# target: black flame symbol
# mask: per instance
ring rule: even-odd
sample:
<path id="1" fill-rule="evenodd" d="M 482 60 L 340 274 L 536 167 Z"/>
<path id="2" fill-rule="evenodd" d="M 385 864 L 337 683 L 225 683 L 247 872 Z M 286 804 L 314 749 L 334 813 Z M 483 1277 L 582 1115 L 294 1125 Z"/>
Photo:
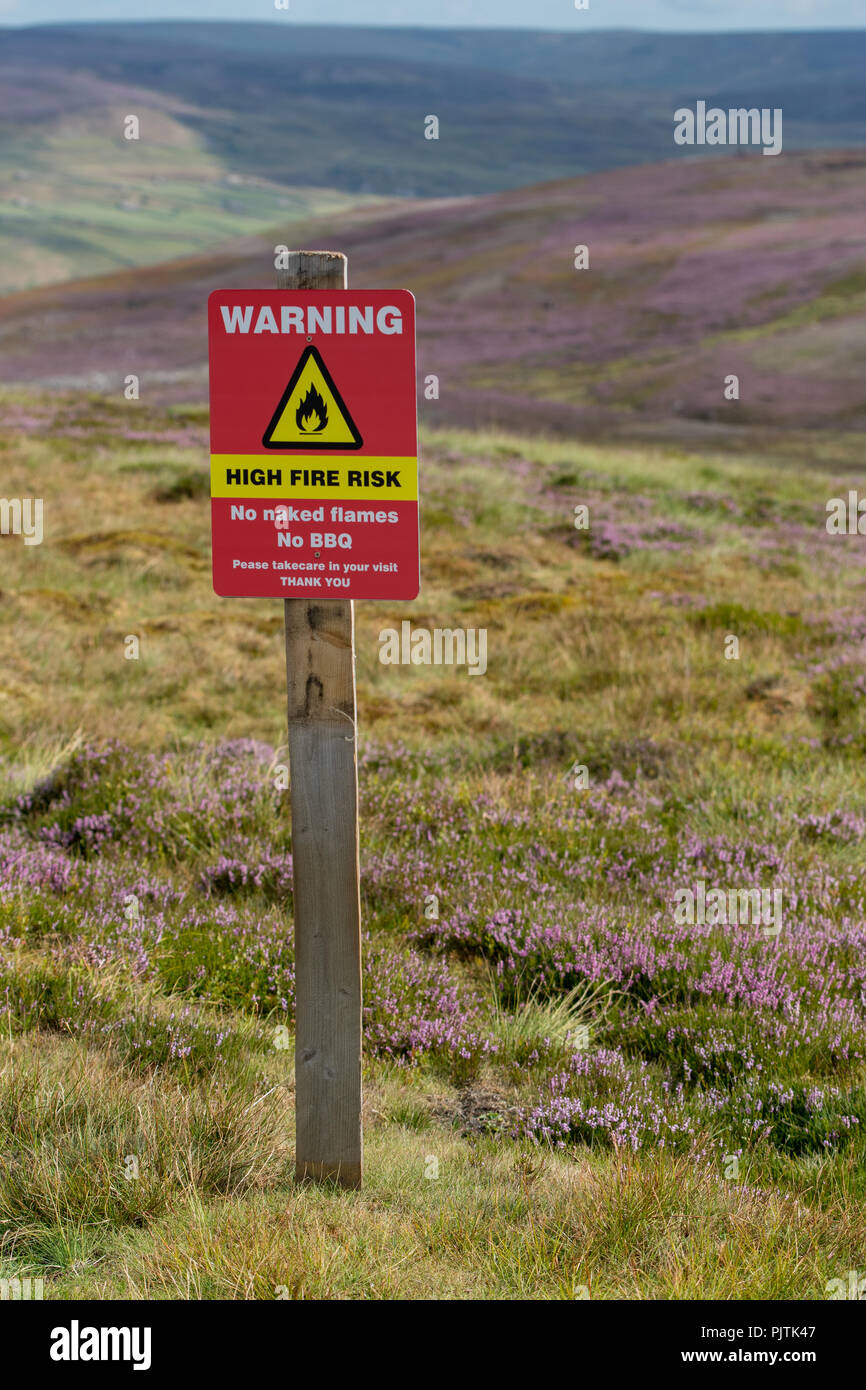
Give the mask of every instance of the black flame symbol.
<path id="1" fill-rule="evenodd" d="M 324 400 L 318 391 L 311 384 L 304 399 L 299 406 L 296 412 L 296 425 L 302 432 L 310 434 L 318 433 L 326 428 L 328 421 L 327 407 Z"/>

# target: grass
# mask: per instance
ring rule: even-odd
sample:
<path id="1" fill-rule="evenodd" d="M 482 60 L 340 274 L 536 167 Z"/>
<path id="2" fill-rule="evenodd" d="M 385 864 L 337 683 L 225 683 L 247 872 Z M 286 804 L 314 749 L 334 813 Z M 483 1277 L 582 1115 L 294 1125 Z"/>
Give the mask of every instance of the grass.
<path id="1" fill-rule="evenodd" d="M 589 1047 L 594 1033 L 607 1012 L 610 1004 L 609 992 L 602 983 L 593 985 L 584 981 L 553 998 L 548 997 L 538 982 L 531 983 L 521 999 L 519 985 L 516 999 L 509 1000 L 510 1008 L 504 1003 L 494 972 L 490 970 L 491 996 L 494 1035 L 499 1043 L 502 1061 L 519 1069 L 528 1056 L 551 1045 L 560 1052 L 563 1062 L 576 1050 Z"/>
<path id="2" fill-rule="evenodd" d="M 553 1298 L 672 1299 L 697 1296 L 728 1299 L 814 1297 L 834 1271 L 860 1258 L 855 1224 L 842 1195 L 826 1210 L 811 1209 L 790 1198 L 713 1180 L 688 1161 L 584 1150 L 568 1161 L 480 1136 L 467 1142 L 440 1129 L 422 1132 L 375 1112 L 367 1120 L 367 1183 L 362 1194 L 293 1186 L 285 1177 L 292 1102 L 285 1086 L 256 1111 L 252 1130 L 248 1105 L 187 1093 L 163 1080 L 138 1086 L 108 1060 L 75 1045 L 37 1038 L 22 1052 L 7 1054 L 0 1077 L 0 1142 L 15 1145 L 17 1161 L 4 1179 L 0 1221 L 5 1234 L 4 1276 L 40 1271 L 50 1298 Z M 411 1082 L 386 1077 L 371 1088 L 373 1103 L 417 1089 Z"/>
<path id="3" fill-rule="evenodd" d="M 124 139 L 126 107 L 98 109 L 22 135 L 20 127 L 7 132 L 0 164 L 0 193 L 5 207 L 0 233 L 0 294 L 201 253 L 235 238 L 280 228 L 274 242 L 283 242 L 288 232 L 297 236 L 310 217 L 333 214 L 356 206 L 381 203 L 383 199 L 328 188 L 291 185 L 255 174 L 234 172 L 229 162 L 209 148 L 206 140 L 175 116 L 135 99 L 135 111 L 140 121 L 140 139 Z"/>
<path id="4" fill-rule="evenodd" d="M 373 735 L 407 708 L 409 739 L 480 733 L 507 742 L 570 726 L 608 732 L 639 725 L 645 736 L 664 737 L 674 701 L 680 743 L 687 733 L 708 742 L 707 713 L 719 708 L 718 731 L 723 740 L 749 682 L 782 665 L 803 644 L 797 633 L 748 634 L 739 663 L 721 663 L 724 619 L 698 630 L 669 604 L 679 593 L 708 591 L 782 626 L 800 608 L 812 574 L 821 591 L 815 611 L 832 610 L 846 600 L 848 579 L 828 555 L 805 566 L 785 532 L 820 523 L 826 497 L 842 493 L 847 467 L 779 470 L 753 457 L 697 457 L 665 448 L 606 450 L 564 443 L 527 445 L 531 466 L 514 443 L 480 435 L 441 433 L 428 440 L 423 515 L 426 527 L 422 599 L 412 605 L 360 607 L 359 676 L 364 728 Z M 47 544 L 23 549 L 5 540 L 1 730 L 18 745 L 29 730 L 59 738 L 80 725 L 92 735 L 116 731 L 118 709 L 136 710 L 123 724 L 145 745 L 215 731 L 282 741 L 280 612 L 272 602 L 222 604 L 210 593 L 207 510 L 192 480 L 205 475 L 206 439 L 194 423 L 179 444 L 175 419 L 129 403 L 78 405 L 61 397 L 44 422 L 44 438 L 6 436 L 2 457 L 6 495 L 28 495 L 50 467 L 56 486 L 46 502 Z M 377 631 L 404 618 L 431 623 L 442 610 L 469 626 L 487 626 L 493 655 L 489 677 L 469 682 L 433 668 L 394 669 L 378 664 Z M 615 518 L 660 502 L 668 520 L 694 530 L 702 542 L 668 554 L 642 543 L 620 563 L 599 564 L 569 527 L 573 503 L 585 498 Z M 46 645 L 65 698 L 61 720 L 41 676 Z M 776 525 L 780 542 L 767 564 L 752 564 L 747 549 Z M 124 637 L 138 635 L 144 659 L 124 660 Z M 767 727 L 760 702 L 747 711 L 752 732 Z M 785 732 L 810 733 L 811 720 L 804 718 Z M 668 655 L 663 667 L 656 658 L 660 642 Z M 697 488 L 701 509 L 687 499 Z"/>
<path id="5" fill-rule="evenodd" d="M 46 1298 L 825 1298 L 828 1282 L 864 1265 L 866 1172 L 864 893 L 863 559 L 858 539 L 825 534 L 825 501 L 858 485 L 844 439 L 789 437 L 790 467 L 749 455 L 530 440 L 496 433 L 434 432 L 423 447 L 423 596 L 411 605 L 357 605 L 365 977 L 365 1189 L 296 1187 L 292 1176 L 294 959 L 291 926 L 291 823 L 273 774 L 284 753 L 281 617 L 277 603 L 219 600 L 210 592 L 202 412 L 6 391 L 3 494 L 45 498 L 45 544 L 0 540 L 0 1276 L 44 1276 Z M 380 665 L 377 632 L 406 618 L 416 626 L 487 627 L 489 673 Z M 670 894 L 700 878 L 723 887 L 780 887 L 786 911 L 778 940 L 740 925 L 676 926 Z M 590 506 L 589 531 L 573 527 L 576 504 Z M 140 639 L 138 660 L 123 656 L 129 634 Z"/>

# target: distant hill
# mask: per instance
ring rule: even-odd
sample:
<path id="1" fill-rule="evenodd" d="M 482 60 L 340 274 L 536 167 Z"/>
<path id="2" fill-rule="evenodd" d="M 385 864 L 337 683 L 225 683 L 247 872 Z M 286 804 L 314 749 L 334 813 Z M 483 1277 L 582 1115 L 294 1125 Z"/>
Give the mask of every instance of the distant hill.
<path id="1" fill-rule="evenodd" d="M 391 29 L 298 26 L 290 20 L 269 24 L 156 23 L 55 26 L 0 31 L 0 291 L 202 251 L 232 235 L 380 196 L 407 198 L 477 195 L 588 172 L 692 155 L 672 145 L 673 109 L 701 98 L 718 105 L 782 106 L 786 150 L 866 145 L 866 31 L 797 34 L 659 35 L 633 32 L 545 33 L 518 31 Z M 141 118 L 142 140 L 124 141 L 121 120 L 130 111 Z M 439 116 L 440 140 L 424 140 L 424 118 Z"/>
<path id="2" fill-rule="evenodd" d="M 308 225 L 306 244 L 346 250 L 352 286 L 405 286 L 417 294 L 421 375 L 439 377 L 440 399 L 420 402 L 427 423 L 490 424 L 580 435 L 675 433 L 722 439 L 729 448 L 743 426 L 864 428 L 866 410 L 866 151 L 696 160 L 606 172 L 499 194 L 380 211 L 346 212 Z M 5 380 L 101 389 L 121 397 L 124 373 L 140 373 L 143 400 L 206 400 L 205 297 L 215 286 L 271 286 L 274 282 L 271 238 L 248 238 L 223 252 L 57 288 L 29 291 L 0 301 Z M 740 401 L 725 401 L 722 387 L 729 374 L 740 378 Z M 590 269 L 574 269 L 574 246 L 589 247 Z"/>

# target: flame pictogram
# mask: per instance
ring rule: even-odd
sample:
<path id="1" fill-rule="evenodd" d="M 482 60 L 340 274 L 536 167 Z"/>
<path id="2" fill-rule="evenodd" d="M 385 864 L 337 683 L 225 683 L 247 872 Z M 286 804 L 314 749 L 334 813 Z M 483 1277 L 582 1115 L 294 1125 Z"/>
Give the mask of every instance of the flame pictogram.
<path id="1" fill-rule="evenodd" d="M 328 421 L 328 413 L 326 404 L 320 393 L 311 385 L 296 412 L 296 421 L 298 429 L 305 433 L 315 434 L 320 432 L 326 428 Z"/>
<path id="2" fill-rule="evenodd" d="M 293 449 L 305 453 L 320 451 L 334 452 L 345 449 L 359 449 L 363 447 L 363 439 L 321 355 L 313 345 L 302 352 L 262 438 L 263 447 L 270 449 Z"/>

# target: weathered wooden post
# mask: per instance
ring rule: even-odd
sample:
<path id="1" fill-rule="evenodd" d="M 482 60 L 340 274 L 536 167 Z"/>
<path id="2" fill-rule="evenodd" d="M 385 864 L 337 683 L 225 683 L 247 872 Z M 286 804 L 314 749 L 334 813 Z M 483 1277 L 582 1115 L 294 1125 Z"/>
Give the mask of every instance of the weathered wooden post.
<path id="1" fill-rule="evenodd" d="M 277 289 L 217 289 L 208 296 L 213 590 L 222 597 L 280 597 L 284 602 L 293 855 L 296 994 L 296 1177 L 335 1180 L 357 1188 L 362 1180 L 361 1075 L 362 1026 L 356 724 L 353 599 L 413 599 L 419 591 L 418 494 L 414 297 L 406 290 L 347 291 L 345 255 L 332 252 L 288 252 Z"/>
<path id="2" fill-rule="evenodd" d="M 361 961 L 354 625 L 353 600 L 288 598 L 284 601 L 293 861 L 296 992 L 296 1178 L 336 1178 L 343 1186 L 360 1187 L 362 1179 L 361 1066 L 362 1034 Z M 281 289 L 346 289 L 347 261 L 341 252 L 290 252 L 288 269 L 277 273 Z"/>

